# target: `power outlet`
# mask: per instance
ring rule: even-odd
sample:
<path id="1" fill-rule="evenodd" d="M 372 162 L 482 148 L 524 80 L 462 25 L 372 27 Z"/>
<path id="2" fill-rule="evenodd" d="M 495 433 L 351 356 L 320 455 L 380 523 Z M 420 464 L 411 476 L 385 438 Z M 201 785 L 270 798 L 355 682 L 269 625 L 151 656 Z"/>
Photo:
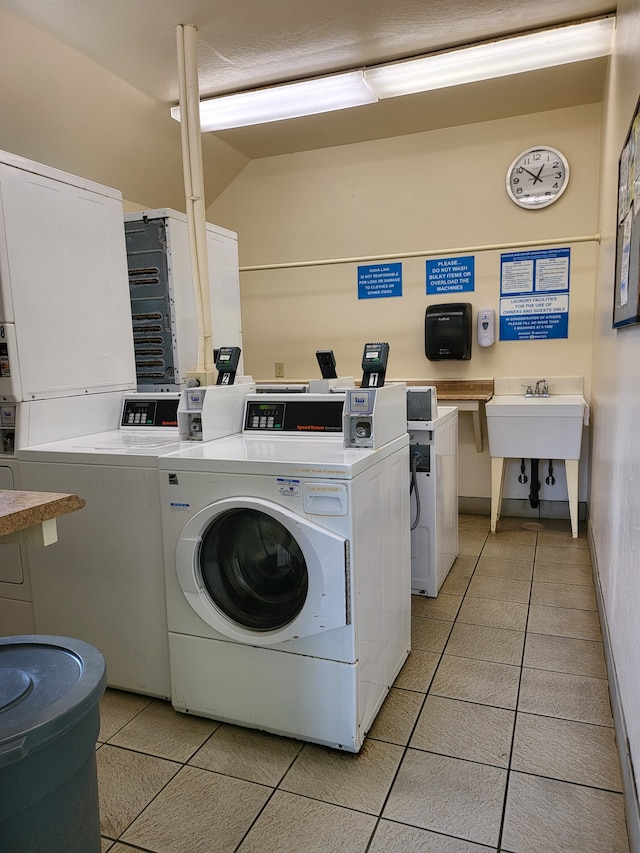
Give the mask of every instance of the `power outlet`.
<path id="1" fill-rule="evenodd" d="M 275 362 L 275 378 L 284 378 L 285 375 L 284 364 L 283 362 Z"/>

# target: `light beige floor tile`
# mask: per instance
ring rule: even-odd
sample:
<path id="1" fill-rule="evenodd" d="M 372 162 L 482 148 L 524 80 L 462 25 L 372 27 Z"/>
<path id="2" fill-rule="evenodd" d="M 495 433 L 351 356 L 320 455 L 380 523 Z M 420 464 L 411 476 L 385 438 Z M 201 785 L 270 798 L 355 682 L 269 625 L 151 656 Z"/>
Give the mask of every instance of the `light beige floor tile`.
<path id="1" fill-rule="evenodd" d="M 412 595 L 412 612 L 414 616 L 427 617 L 449 621 L 454 621 L 462 600 L 462 595 L 452 595 L 440 594 L 435 598 L 431 598 L 424 596 Z"/>
<path id="2" fill-rule="evenodd" d="M 478 561 L 478 556 L 472 556 L 458 555 L 455 560 L 449 572 L 449 576 L 461 576 L 470 578 L 473 574 Z"/>
<path id="3" fill-rule="evenodd" d="M 539 531 L 537 543 L 541 545 L 557 547 L 578 548 L 589 549 L 588 537 L 584 525 L 580 525 L 578 538 L 572 538 L 572 533 L 569 520 L 558 520 L 558 528 L 554 529 L 552 520 L 545 519 L 545 530 Z"/>
<path id="4" fill-rule="evenodd" d="M 482 557 L 488 559 L 511 560 L 522 562 L 527 562 L 533 564 L 534 558 L 536 551 L 535 540 L 532 540 L 530 544 L 524 544 L 512 543 L 500 540 L 500 534 L 496 534 L 487 541 L 482 553 Z"/>
<path id="5" fill-rule="evenodd" d="M 536 546 L 537 536 L 535 531 L 524 529 L 520 526 L 512 529 L 509 528 L 499 529 L 494 533 L 490 533 L 487 544 L 511 545 L 519 545 Z"/>
<path id="6" fill-rule="evenodd" d="M 462 556 L 477 557 L 482 550 L 488 534 L 483 530 L 472 527 L 467 527 L 463 528 L 459 528 L 458 537 L 458 554 Z"/>
<path id="7" fill-rule="evenodd" d="M 328 853 L 333 850 L 342 853 L 364 853 L 376 824 L 374 816 L 277 790 L 239 848 L 237 853 Z"/>
<path id="8" fill-rule="evenodd" d="M 369 732 L 368 737 L 379 740 L 406 746 L 424 701 L 424 694 L 395 688 L 391 688 Z"/>
<path id="9" fill-rule="evenodd" d="M 267 787 L 191 767 L 185 766 L 123 835 L 121 840 L 163 853 L 227 853 L 235 848 L 273 792 Z"/>
<path id="10" fill-rule="evenodd" d="M 279 789 L 348 808 L 377 815 L 381 810 L 392 783 L 404 751 L 399 745 L 368 739 L 358 754 L 346 753 L 320 746 L 310 744 L 306 745 L 280 784 Z"/>
<path id="11" fill-rule="evenodd" d="M 558 563 L 564 566 L 581 566 L 591 568 L 591 561 L 589 549 L 581 548 L 559 547 L 555 545 L 551 545 L 539 544 L 536 549 L 536 561 L 543 563 Z"/>
<path id="12" fill-rule="evenodd" d="M 525 652 L 523 662 L 526 667 L 569 673 L 599 678 L 607 678 L 602 642 L 546 635 L 530 634 L 526 636 Z"/>
<path id="13" fill-rule="evenodd" d="M 474 703 L 455 700 L 433 695 L 428 695 L 410 743 L 411 747 L 463 759 L 504 767 L 508 767 L 515 716 L 514 711 Z"/>
<path id="14" fill-rule="evenodd" d="M 521 516 L 502 516 L 498 522 L 498 533 L 513 530 L 526 530 L 528 529 L 522 525 L 537 521 L 537 519 Z"/>
<path id="15" fill-rule="evenodd" d="M 104 838 L 101 838 L 101 853 L 107 853 L 108 850 L 113 847 L 113 840 Z"/>
<path id="16" fill-rule="evenodd" d="M 444 654 L 438 667 L 430 690 L 431 694 L 510 709 L 515 709 L 517 700 L 520 671 L 519 667 L 478 660 L 456 657 Z"/>
<path id="17" fill-rule="evenodd" d="M 96 753 L 97 764 L 101 834 L 110 838 L 117 838 L 180 769 L 180 764 L 160 758 L 149 756 L 104 744 Z"/>
<path id="18" fill-rule="evenodd" d="M 517 602 L 507 602 L 496 600 L 465 597 L 457 618 L 458 623 L 474 624 L 519 631 L 525 631 L 528 612 L 528 605 Z"/>
<path id="19" fill-rule="evenodd" d="M 404 758 L 383 813 L 384 818 L 490 846 L 497 846 L 506 780 L 506 770 L 481 764 L 409 749 Z"/>
<path id="20" fill-rule="evenodd" d="M 453 621 L 447 621 L 425 617 L 414 616 L 411 620 L 411 648 L 437 653 L 441 653 L 445 646 L 453 625 Z"/>
<path id="21" fill-rule="evenodd" d="M 522 672 L 522 677 L 518 707 L 519 711 L 607 726 L 612 726 L 612 721 L 607 682 L 602 679 L 585 677 L 571 674 L 524 668 Z"/>
<path id="22" fill-rule="evenodd" d="M 140 853 L 148 853 L 142 848 L 132 846 L 128 844 L 123 844 L 116 842 L 113 846 L 109 848 L 109 853 L 136 853 L 136 851 L 140 851 Z"/>
<path id="23" fill-rule="evenodd" d="M 471 597 L 528 603 L 530 595 L 531 583 L 526 580 L 476 575 L 470 582 L 466 596 Z"/>
<path id="24" fill-rule="evenodd" d="M 153 701 L 151 698 L 123 691 L 107 688 L 100 701 L 100 730 L 98 741 L 103 742 L 107 741 Z"/>
<path id="25" fill-rule="evenodd" d="M 458 572 L 454 573 L 450 570 L 441 587 L 438 594 L 458 595 L 462 596 L 466 593 L 469 582 L 471 576 Z"/>
<path id="26" fill-rule="evenodd" d="M 487 557 L 483 554 L 479 559 L 476 572 L 476 576 L 486 576 L 511 578 L 531 581 L 533 574 L 533 561 L 499 559 Z"/>
<path id="27" fill-rule="evenodd" d="M 594 853 L 628 853 L 623 801 L 622 795 L 549 779 L 512 772 L 510 778 L 501 850 L 514 853 Z"/>
<path id="28" fill-rule="evenodd" d="M 368 853 L 488 853 L 496 848 L 491 848 L 414 827 L 382 820 L 376 830 Z"/>
<path id="29" fill-rule="evenodd" d="M 597 611 L 533 605 L 530 608 L 527 631 L 531 633 L 553 635 L 587 640 L 602 641 L 599 618 Z"/>
<path id="30" fill-rule="evenodd" d="M 622 791 L 619 764 L 613 728 L 548 717 L 518 714 L 513 748 L 512 769 L 536 775 L 545 776 L 574 783 L 616 791 Z"/>
<path id="31" fill-rule="evenodd" d="M 176 712 L 168 701 L 154 700 L 109 740 L 110 744 L 185 763 L 220 724 L 210 720 Z"/>
<path id="32" fill-rule="evenodd" d="M 522 661 L 525 636 L 523 632 L 457 622 L 454 626 L 446 646 L 446 654 L 515 665 L 521 665 Z"/>
<path id="33" fill-rule="evenodd" d="M 579 584 L 593 586 L 593 576 L 591 567 L 588 565 L 574 565 L 558 562 L 554 563 L 537 559 L 534 566 L 534 582 L 541 582 L 571 584 Z"/>
<path id="34" fill-rule="evenodd" d="M 274 735 L 261 731 L 224 724 L 220 726 L 191 759 L 188 764 L 204 769 L 265 785 L 276 787 L 303 747 L 300 741 Z"/>
<path id="35" fill-rule="evenodd" d="M 426 693 L 428 689 L 441 656 L 435 653 L 427 652 L 416 649 L 411 652 L 396 679 L 393 686 L 399 688 Z"/>
<path id="36" fill-rule="evenodd" d="M 486 532 L 490 531 L 490 525 L 491 521 L 489 515 L 482 515 L 474 513 L 459 513 L 458 520 L 459 529 L 465 529 L 470 527 L 477 528 Z"/>
<path id="37" fill-rule="evenodd" d="M 592 587 L 587 585 L 552 583 L 534 582 L 532 587 L 531 604 L 589 610 L 597 610 L 595 591 Z"/>

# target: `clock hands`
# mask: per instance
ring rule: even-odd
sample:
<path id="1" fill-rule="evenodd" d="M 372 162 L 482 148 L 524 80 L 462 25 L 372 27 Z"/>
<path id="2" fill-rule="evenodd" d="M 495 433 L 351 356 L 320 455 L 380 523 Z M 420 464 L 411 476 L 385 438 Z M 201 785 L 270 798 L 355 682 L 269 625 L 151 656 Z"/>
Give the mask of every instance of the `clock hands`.
<path id="1" fill-rule="evenodd" d="M 531 171 L 522 166 L 523 171 L 527 172 L 533 179 L 534 186 L 538 182 L 542 182 L 542 178 L 540 177 L 544 167 L 544 165 L 540 167 L 540 168 L 537 174 L 535 174 Z"/>

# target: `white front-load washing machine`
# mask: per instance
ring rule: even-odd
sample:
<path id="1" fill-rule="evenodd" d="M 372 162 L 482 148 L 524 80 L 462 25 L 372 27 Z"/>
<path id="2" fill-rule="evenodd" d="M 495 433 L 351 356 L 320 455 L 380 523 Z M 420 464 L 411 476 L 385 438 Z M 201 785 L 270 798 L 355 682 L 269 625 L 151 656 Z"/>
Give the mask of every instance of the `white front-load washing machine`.
<path id="1" fill-rule="evenodd" d="M 243 433 L 172 453 L 159 459 L 172 695 L 175 709 L 356 752 L 410 650 L 410 561 L 408 440 L 405 409 L 399 408 L 397 437 L 377 449 L 344 448 L 342 429 L 343 395 L 248 395 Z"/>

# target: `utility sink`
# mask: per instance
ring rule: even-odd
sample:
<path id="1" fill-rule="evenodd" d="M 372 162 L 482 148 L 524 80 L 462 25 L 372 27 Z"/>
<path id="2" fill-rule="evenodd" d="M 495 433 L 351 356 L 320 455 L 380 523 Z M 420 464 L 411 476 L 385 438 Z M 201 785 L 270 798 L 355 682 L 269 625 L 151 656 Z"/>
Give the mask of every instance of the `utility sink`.
<path id="1" fill-rule="evenodd" d="M 497 395 L 487 402 L 485 408 L 487 420 L 489 451 L 490 457 L 540 459 L 565 459 L 576 460 L 580 458 L 583 425 L 586 421 L 587 402 L 581 394 L 553 394 L 547 397 L 526 397 L 522 395 Z"/>

